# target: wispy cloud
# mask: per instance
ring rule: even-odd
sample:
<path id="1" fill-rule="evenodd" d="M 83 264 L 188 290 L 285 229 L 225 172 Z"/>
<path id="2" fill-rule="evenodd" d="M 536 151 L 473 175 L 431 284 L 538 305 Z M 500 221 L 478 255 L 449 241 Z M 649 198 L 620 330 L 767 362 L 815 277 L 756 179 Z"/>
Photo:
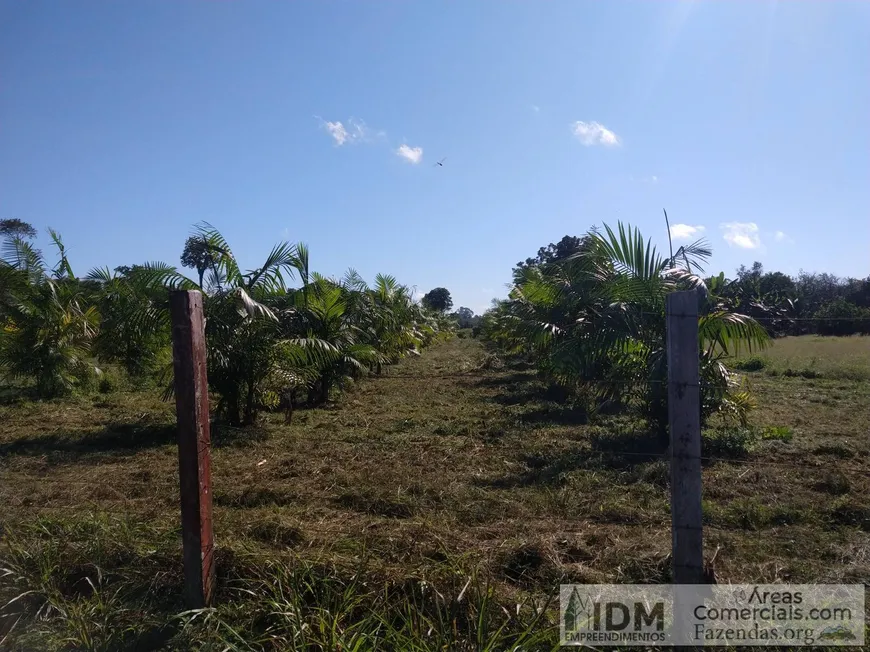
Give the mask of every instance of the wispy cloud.
<path id="1" fill-rule="evenodd" d="M 675 240 L 688 239 L 699 236 L 705 231 L 705 227 L 700 225 L 676 224 L 670 226 L 670 236 Z"/>
<path id="2" fill-rule="evenodd" d="M 348 139 L 348 133 L 343 124 L 339 121 L 334 122 L 324 121 L 322 125 L 332 137 L 336 145 L 339 146 L 343 145 Z"/>
<path id="3" fill-rule="evenodd" d="M 612 131 L 608 129 L 598 122 L 590 122 L 578 121 L 571 124 L 572 132 L 580 141 L 585 146 L 592 146 L 599 145 L 609 147 L 614 147 L 621 144 L 620 138 Z"/>
<path id="4" fill-rule="evenodd" d="M 731 246 L 747 249 L 757 249 L 761 247 L 761 242 L 759 228 L 757 224 L 753 222 L 730 222 L 720 224 L 724 240 Z"/>
<path id="5" fill-rule="evenodd" d="M 535 113 L 539 113 L 540 111 L 540 107 L 537 105 L 531 105 L 531 108 Z"/>
<path id="6" fill-rule="evenodd" d="M 782 231 L 776 231 L 774 235 L 774 240 L 777 242 L 789 244 L 793 244 L 795 240 Z"/>
<path id="7" fill-rule="evenodd" d="M 422 147 L 411 147 L 406 144 L 402 144 L 394 151 L 398 156 L 415 165 L 420 163 L 423 157 L 423 151 Z"/>
<path id="8" fill-rule="evenodd" d="M 335 122 L 324 120 L 318 116 L 314 116 L 320 121 L 321 126 L 332 138 L 336 146 L 341 146 L 347 144 L 354 144 L 364 142 L 370 142 L 374 135 L 381 136 L 385 135 L 384 132 L 373 133 L 371 129 L 362 121 L 352 117 L 345 122 L 335 121 Z"/>

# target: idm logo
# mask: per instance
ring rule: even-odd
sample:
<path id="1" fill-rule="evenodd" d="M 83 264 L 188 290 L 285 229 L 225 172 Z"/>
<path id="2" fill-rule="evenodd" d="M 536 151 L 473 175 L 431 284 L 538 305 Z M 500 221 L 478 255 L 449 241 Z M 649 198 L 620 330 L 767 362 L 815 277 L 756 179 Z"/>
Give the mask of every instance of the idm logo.
<path id="1" fill-rule="evenodd" d="M 564 627 L 566 632 L 582 630 L 617 632 L 628 630 L 637 632 L 654 630 L 659 632 L 664 630 L 664 601 L 644 602 L 637 601 L 631 602 L 613 601 L 599 602 L 588 596 L 583 598 L 575 588 L 572 592 L 563 616 Z"/>

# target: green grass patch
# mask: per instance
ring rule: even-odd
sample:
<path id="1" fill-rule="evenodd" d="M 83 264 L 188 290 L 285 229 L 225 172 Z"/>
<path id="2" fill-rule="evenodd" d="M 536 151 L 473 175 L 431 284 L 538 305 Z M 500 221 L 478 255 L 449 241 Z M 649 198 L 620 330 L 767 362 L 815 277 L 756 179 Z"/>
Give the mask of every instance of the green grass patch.
<path id="1" fill-rule="evenodd" d="M 841 337 L 808 335 L 784 337 L 774 340 L 771 346 L 761 352 L 743 354 L 733 359 L 729 365 L 736 370 L 754 372 L 763 371 L 767 374 L 775 376 L 797 377 L 809 379 L 821 378 L 860 381 L 870 381 L 870 336 L 845 336 Z"/>
<path id="2" fill-rule="evenodd" d="M 767 441 L 779 441 L 790 442 L 794 436 L 794 432 L 792 428 L 788 426 L 766 426 L 761 431 L 761 439 Z"/>

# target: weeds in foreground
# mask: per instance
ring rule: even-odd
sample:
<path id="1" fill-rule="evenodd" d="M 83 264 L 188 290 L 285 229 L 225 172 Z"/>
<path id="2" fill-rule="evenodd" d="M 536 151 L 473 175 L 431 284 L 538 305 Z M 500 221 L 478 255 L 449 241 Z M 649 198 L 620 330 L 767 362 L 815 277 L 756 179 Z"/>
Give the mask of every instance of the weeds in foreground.
<path id="1" fill-rule="evenodd" d="M 93 517 L 80 521 L 48 520 L 7 533 L 0 558 L 0 646 L 12 649 L 74 649 L 97 650 L 138 649 L 163 646 L 170 649 L 227 650 L 474 650 L 483 651 L 556 649 L 557 639 L 552 598 L 528 597 L 507 604 L 498 598 L 495 587 L 476 573 L 447 565 L 437 577 L 385 578 L 362 563 L 348 568 L 296 558 L 280 560 L 246 557 L 224 548 L 217 556 L 219 588 L 216 607 L 186 612 L 176 598 L 181 594 L 177 542 L 139 525 L 126 524 L 128 537 L 115 519 Z M 137 542 L 162 540 L 165 544 L 158 550 L 141 549 Z"/>

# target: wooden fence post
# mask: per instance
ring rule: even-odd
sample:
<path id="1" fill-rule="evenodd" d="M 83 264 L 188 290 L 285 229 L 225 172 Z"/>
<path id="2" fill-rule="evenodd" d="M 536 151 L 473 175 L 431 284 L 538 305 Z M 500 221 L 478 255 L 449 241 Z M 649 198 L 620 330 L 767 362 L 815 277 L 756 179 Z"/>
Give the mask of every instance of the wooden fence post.
<path id="1" fill-rule="evenodd" d="M 202 294 L 197 291 L 172 291 L 170 295 L 174 373 L 174 389 L 176 398 L 184 571 L 186 600 L 189 608 L 196 609 L 212 605 L 215 580 L 215 572 L 213 555 L 212 500 L 210 469 L 210 428 Z"/>
<path id="2" fill-rule="evenodd" d="M 670 444 L 673 578 L 674 584 L 704 584 L 702 530 L 701 480 L 700 374 L 699 367 L 698 296 L 696 291 L 672 292 L 667 297 L 667 332 L 668 400 Z"/>

